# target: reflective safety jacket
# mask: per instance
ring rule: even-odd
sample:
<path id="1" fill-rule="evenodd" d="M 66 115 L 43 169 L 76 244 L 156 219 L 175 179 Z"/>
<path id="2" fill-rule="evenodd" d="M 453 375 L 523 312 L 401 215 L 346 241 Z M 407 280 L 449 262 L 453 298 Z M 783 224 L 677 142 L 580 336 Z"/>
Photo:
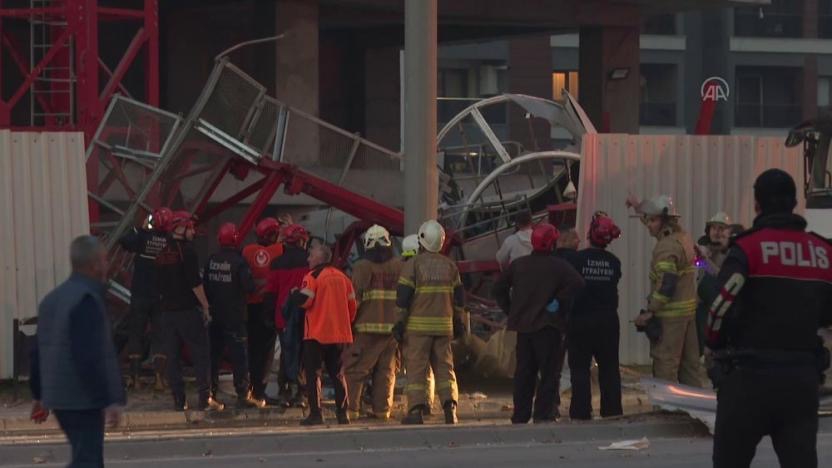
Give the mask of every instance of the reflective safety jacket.
<path id="1" fill-rule="evenodd" d="M 648 310 L 660 318 L 679 317 L 686 317 L 695 315 L 697 303 L 695 253 L 693 243 L 689 235 L 685 231 L 674 232 L 668 229 L 659 234 L 659 239 L 653 251 L 650 273 L 651 293 L 648 299 Z"/>
<path id="2" fill-rule="evenodd" d="M 405 263 L 398 282 L 396 304 L 399 309 L 398 321 L 406 321 L 406 333 L 433 336 L 453 336 L 453 324 L 455 316 L 459 317 L 464 311 L 464 291 L 458 270 L 454 261 L 440 254 L 426 252 L 421 253 Z"/>
<path id="3" fill-rule="evenodd" d="M 390 334 L 393 326 L 396 321 L 396 290 L 403 264 L 400 258 L 392 258 L 386 261 L 378 263 L 365 259 L 360 260 L 354 264 L 352 272 L 352 280 L 358 303 L 358 311 L 353 327 L 356 332 L 363 333 Z"/>
<path id="4" fill-rule="evenodd" d="M 314 340 L 322 344 L 345 344 L 353 342 L 351 326 L 356 314 L 356 301 L 354 289 L 348 277 L 338 269 L 327 265 L 323 265 L 309 272 L 303 279 L 300 294 L 307 297 L 301 306 L 306 310 L 304 328 L 304 340 Z"/>

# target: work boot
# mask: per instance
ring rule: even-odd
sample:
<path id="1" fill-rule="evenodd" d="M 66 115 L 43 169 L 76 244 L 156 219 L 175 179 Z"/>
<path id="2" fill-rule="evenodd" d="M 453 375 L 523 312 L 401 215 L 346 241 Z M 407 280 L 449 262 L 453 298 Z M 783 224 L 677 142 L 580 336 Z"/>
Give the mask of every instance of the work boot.
<path id="1" fill-rule="evenodd" d="M 337 410 L 336 413 L 337 420 L 339 425 L 349 425 L 350 423 L 350 418 L 346 410 Z"/>
<path id="2" fill-rule="evenodd" d="M 210 395 L 206 400 L 201 400 L 198 408 L 202 411 L 209 411 L 220 412 L 225 409 L 225 404 L 221 401 L 217 399 Z"/>
<path id="3" fill-rule="evenodd" d="M 266 402 L 264 399 L 256 398 L 253 393 L 250 391 L 245 394 L 238 395 L 237 408 L 256 408 L 260 409 L 265 408 Z"/>
<path id="4" fill-rule="evenodd" d="M 164 391 L 168 387 L 167 382 L 165 377 L 166 365 L 166 357 L 158 356 L 153 359 L 155 377 L 154 388 L 155 391 Z"/>
<path id="5" fill-rule="evenodd" d="M 321 413 L 310 413 L 310 415 L 299 423 L 302 426 L 311 426 L 324 425 L 324 421 L 323 417 Z"/>
<path id="6" fill-rule="evenodd" d="M 445 417 L 445 424 L 457 424 L 458 420 L 456 412 L 457 407 L 457 403 L 451 400 L 444 402 L 443 408 Z"/>
<path id="7" fill-rule="evenodd" d="M 141 383 L 140 378 L 141 368 L 141 358 L 138 356 L 130 356 L 130 376 L 128 386 L 128 388 L 131 388 L 135 390 L 141 390 Z"/>
<path id="8" fill-rule="evenodd" d="M 417 405 L 412 407 L 402 421 L 402 424 L 407 425 L 420 425 L 424 424 L 424 405 Z"/>
<path id="9" fill-rule="evenodd" d="M 188 410 L 188 406 L 186 398 L 184 395 L 174 395 L 174 411 L 179 412 L 183 412 Z"/>

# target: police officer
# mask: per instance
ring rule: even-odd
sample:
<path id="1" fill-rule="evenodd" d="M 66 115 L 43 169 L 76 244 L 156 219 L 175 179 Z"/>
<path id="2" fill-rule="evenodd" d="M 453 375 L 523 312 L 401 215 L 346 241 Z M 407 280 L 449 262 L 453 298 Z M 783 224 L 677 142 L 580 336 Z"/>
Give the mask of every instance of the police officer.
<path id="1" fill-rule="evenodd" d="M 796 205 L 796 187 L 792 177 L 780 169 L 770 169 L 759 175 L 754 186 L 756 218 L 752 228 L 735 239 L 719 274 L 720 293 L 710 307 L 708 326 L 708 347 L 716 364 L 709 372 L 718 393 L 713 460 L 715 468 L 749 467 L 762 436 L 770 436 L 782 467 L 817 468 L 816 436 L 818 428 L 819 387 L 823 370 L 829 366 L 829 356 L 818 336 L 818 328 L 832 325 L 832 245 L 822 237 L 805 232 L 807 221 L 792 212 Z"/>
<path id="2" fill-rule="evenodd" d="M 144 338 L 148 323 L 150 323 L 150 354 L 153 358 L 156 380 L 156 390 L 163 390 L 164 384 L 165 355 L 161 338 L 159 293 L 157 286 L 155 261 L 158 254 L 166 247 L 168 240 L 167 230 L 173 214 L 170 209 L 162 207 L 155 210 L 142 225 L 130 231 L 119 240 L 121 247 L 127 251 L 135 254 L 131 288 L 130 313 L 128 321 L 128 332 L 127 353 L 130 360 L 130 382 L 133 388 L 140 389 L 139 375 L 145 351 Z"/>
<path id="3" fill-rule="evenodd" d="M 253 398 L 249 390 L 249 379 L 247 354 L 246 295 L 254 291 L 255 287 L 250 268 L 238 249 L 240 236 L 236 226 L 232 223 L 224 223 L 218 230 L 218 240 L 220 251 L 210 256 L 205 266 L 203 277 L 205 292 L 212 310 L 211 343 L 212 398 L 222 405 L 217 398 L 219 366 L 226 348 L 230 348 L 234 385 L 237 395 L 237 408 L 265 407 L 265 400 Z"/>
<path id="4" fill-rule="evenodd" d="M 200 275 L 199 261 L 192 244 L 196 232 L 192 215 L 186 211 L 173 212 L 170 225 L 171 239 L 163 250 L 156 257 L 158 287 L 160 292 L 162 322 L 167 361 L 168 382 L 173 396 L 175 410 L 182 411 L 188 409 L 180 360 L 180 346 L 182 342 L 188 346 L 194 365 L 198 394 L 197 410 L 221 409 L 221 406 L 210 397 L 210 369 L 209 340 L 207 326 L 211 319 L 210 310 Z"/>
<path id="5" fill-rule="evenodd" d="M 402 266 L 401 259 L 394 257 L 389 232 L 381 226 L 373 225 L 366 232 L 364 238 L 365 256 L 353 265 L 352 281 L 358 303 L 358 308 L 353 328 L 355 333 L 353 344 L 347 349 L 344 360 L 344 371 L 348 387 L 350 418 L 359 418 L 365 379 L 373 376 L 372 417 L 384 420 L 389 418 L 393 402 L 396 373 L 398 366 L 398 344 L 391 334 L 396 316 L 396 290 Z"/>
<path id="6" fill-rule="evenodd" d="M 585 281 L 585 287 L 578 295 L 573 305 L 568 332 L 568 355 L 571 374 L 572 394 L 570 409 L 570 418 L 587 420 L 592 418 L 590 368 L 593 357 L 597 363 L 601 398 L 599 414 L 603 417 L 622 415 L 621 380 L 619 365 L 619 351 L 618 284 L 621 277 L 621 264 L 619 259 L 605 248 L 621 234 L 620 230 L 604 212 L 596 212 L 591 222 L 588 237 L 590 247 L 578 252 L 576 257 L 577 269 Z"/>
<path id="7" fill-rule="evenodd" d="M 456 265 L 453 261 L 440 253 L 445 241 L 445 230 L 436 220 L 429 220 L 420 227 L 418 235 L 422 252 L 404 264 L 398 284 L 396 304 L 400 311 L 398 319 L 393 328 L 393 336 L 403 344 L 404 361 L 408 379 L 406 389 L 409 411 L 402 423 L 407 424 L 422 424 L 427 400 L 426 395 L 428 370 L 432 365 L 447 424 L 458 423 L 456 411 L 458 400 L 458 392 L 451 345 L 452 339 L 462 335 L 464 328 L 461 317 L 464 309 L 464 291 Z"/>

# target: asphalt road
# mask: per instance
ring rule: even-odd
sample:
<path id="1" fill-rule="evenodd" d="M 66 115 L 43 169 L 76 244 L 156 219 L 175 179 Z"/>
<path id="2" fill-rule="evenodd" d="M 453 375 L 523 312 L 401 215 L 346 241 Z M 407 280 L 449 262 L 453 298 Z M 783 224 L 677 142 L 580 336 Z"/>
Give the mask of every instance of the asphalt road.
<path id="1" fill-rule="evenodd" d="M 709 467 L 712 440 L 695 425 L 677 419 L 669 421 L 652 421 L 512 427 L 487 425 L 452 428 L 438 426 L 415 429 L 399 428 L 297 431 L 269 433 L 182 434 L 178 438 L 165 433 L 133 441 L 135 435 L 108 441 L 106 450 L 107 466 L 147 468 L 184 467 L 254 467 L 271 466 L 301 468 L 310 467 L 382 467 L 386 468 L 427 467 L 541 467 L 560 466 L 601 468 L 624 467 Z M 67 455 L 65 445 L 16 445 L 0 447 L 0 466 L 33 466 L 64 466 Z M 832 421 L 826 420 L 819 438 L 820 466 L 832 466 Z M 602 451 L 597 448 L 619 440 L 638 439 L 645 436 L 651 441 L 648 449 L 637 451 Z M 779 467 L 767 438 L 760 446 L 753 467 Z"/>

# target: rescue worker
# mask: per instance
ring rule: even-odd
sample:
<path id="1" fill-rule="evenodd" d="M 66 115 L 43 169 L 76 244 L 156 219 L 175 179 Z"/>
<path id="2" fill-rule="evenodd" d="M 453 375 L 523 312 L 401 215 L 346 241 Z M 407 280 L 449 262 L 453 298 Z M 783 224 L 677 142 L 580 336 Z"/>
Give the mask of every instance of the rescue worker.
<path id="1" fill-rule="evenodd" d="M 353 342 L 352 325 L 356 315 L 356 296 L 351 282 L 345 274 L 330 264 L 332 256 L 331 250 L 325 245 L 320 245 L 310 250 L 308 262 L 312 270 L 303 278 L 301 290 L 297 293 L 302 299 L 291 299 L 300 302 L 302 307 L 306 309 L 302 358 L 307 385 L 309 408 L 309 416 L 300 423 L 306 426 L 324 424 L 321 406 L 321 365 L 325 367 L 335 390 L 336 415 L 339 424 L 349 424 L 346 381 L 343 373 L 341 356 L 346 346 Z"/>
<path id="2" fill-rule="evenodd" d="M 723 212 L 718 212 L 707 221 L 705 229 L 705 234 L 697 240 L 697 248 L 701 254 L 700 267 L 703 271 L 713 274 L 717 273 L 725 257 L 725 252 L 721 242 L 723 235 L 723 231 L 727 229 L 731 223 L 728 215 Z"/>
<path id="3" fill-rule="evenodd" d="M 288 364 L 287 359 L 295 360 L 292 366 L 297 366 L 300 362 L 299 352 L 290 355 L 289 347 L 285 345 L 286 321 L 283 311 L 291 291 L 300 288 L 306 274 L 310 271 L 306 246 L 310 236 L 302 225 L 292 224 L 283 229 L 281 235 L 284 248 L 283 254 L 272 262 L 266 286 L 264 297 L 264 304 L 267 311 L 274 314 L 275 325 L 281 345 L 280 366 L 278 377 L 279 396 L 283 406 L 304 406 L 305 397 L 300 387 L 301 379 L 297 378 L 290 380 L 286 374 Z"/>
<path id="4" fill-rule="evenodd" d="M 407 262 L 418 254 L 420 249 L 418 234 L 412 234 L 405 237 L 402 242 L 402 261 Z M 433 370 L 429 365 L 428 372 L 428 377 L 426 387 L 426 401 L 423 413 L 427 416 L 431 415 L 434 401 L 435 391 L 435 382 Z M 399 354 L 401 354 L 401 349 L 399 349 Z"/>
<path id="5" fill-rule="evenodd" d="M 715 468 L 749 467 L 762 436 L 770 435 L 781 467 L 814 468 L 818 466 L 816 443 L 818 424 L 819 393 L 823 372 L 829 365 L 829 354 L 818 335 L 818 328 L 832 326 L 832 245 L 824 238 L 805 231 L 807 222 L 792 212 L 797 203 L 795 182 L 785 171 L 771 168 L 760 175 L 754 185 L 755 209 L 757 215 L 752 228 L 735 239 L 719 275 L 720 293 L 710 307 L 708 326 L 708 346 L 716 365 L 708 372 L 717 390 L 717 411 L 715 427 L 713 462 Z"/>
<path id="6" fill-rule="evenodd" d="M 615 255 L 607 250 L 607 246 L 622 233 L 606 213 L 596 212 L 592 219 L 587 237 L 590 247 L 577 252 L 578 271 L 585 280 L 585 287 L 577 296 L 573 304 L 568 333 L 568 352 L 572 391 L 570 410 L 570 420 L 588 420 L 592 418 L 591 366 L 593 357 L 598 365 L 598 377 L 600 388 L 600 416 L 605 417 L 622 415 L 621 379 L 619 365 L 619 352 L 618 285 L 621 275 L 621 262 Z"/>
<path id="7" fill-rule="evenodd" d="M 157 286 L 155 261 L 158 254 L 166 247 L 168 240 L 167 230 L 173 214 L 170 209 L 162 207 L 155 210 L 141 226 L 134 228 L 119 240 L 120 246 L 125 250 L 135 254 L 131 285 L 130 308 L 128 322 L 128 333 L 127 352 L 130 362 L 130 386 L 138 390 L 141 385 L 139 377 L 146 347 L 146 331 L 150 323 L 149 342 L 149 352 L 153 360 L 155 379 L 155 389 L 164 390 L 165 355 L 161 335 L 159 292 Z"/>
<path id="8" fill-rule="evenodd" d="M 209 257 L 204 269 L 203 278 L 206 296 L 212 309 L 211 336 L 211 346 L 212 398 L 223 407 L 222 402 L 217 398 L 219 367 L 226 348 L 230 349 L 234 385 L 237 396 L 237 408 L 256 407 L 263 408 L 266 401 L 254 397 L 249 388 L 249 381 L 247 348 L 248 344 L 246 322 L 246 296 L 254 291 L 256 287 L 249 267 L 239 250 L 240 235 L 236 226 L 232 223 L 225 223 L 219 227 L 217 239 L 221 250 Z"/>
<path id="9" fill-rule="evenodd" d="M 575 268 L 577 264 L 577 255 L 580 244 L 580 238 L 574 227 L 569 227 L 569 228 L 561 230 L 557 242 L 556 247 L 554 252 L 556 256 L 561 258 L 569 263 Z"/>
<path id="10" fill-rule="evenodd" d="M 352 282 L 358 303 L 358 308 L 353 327 L 355 334 L 353 344 L 346 350 L 344 366 L 349 398 L 350 417 L 358 419 L 360 412 L 364 382 L 371 377 L 373 382 L 372 417 L 384 420 L 389 419 L 393 402 L 395 381 L 398 364 L 398 344 L 391 334 L 396 316 L 396 289 L 402 266 L 401 259 L 394 257 L 389 232 L 381 226 L 373 225 L 366 232 L 364 238 L 365 256 L 352 266 Z"/>
<path id="11" fill-rule="evenodd" d="M 634 208 L 651 235 L 658 240 L 652 254 L 650 275 L 651 289 L 646 310 L 636 318 L 636 326 L 646 330 L 651 326 L 651 319 L 660 326 L 660 336 L 651 338 L 651 356 L 653 360 L 653 377 L 692 386 L 701 386 L 701 371 L 695 313 L 697 304 L 695 254 L 693 242 L 681 226 L 671 198 L 666 195 L 661 195 L 643 202 L 632 196 L 628 198 L 627 205 Z"/>
<path id="12" fill-rule="evenodd" d="M 496 254 L 497 261 L 500 265 L 501 269 L 506 269 L 510 263 L 520 257 L 528 255 L 532 252 L 532 248 L 530 240 L 532 229 L 532 215 L 528 212 L 522 212 L 516 216 L 516 232 L 508 236 L 503 242 Z"/>
<path id="13" fill-rule="evenodd" d="M 207 327 L 211 320 L 210 309 L 200 275 L 199 261 L 192 244 L 196 232 L 192 216 L 189 212 L 180 211 L 174 212 L 170 224 L 171 238 L 165 248 L 156 257 L 158 285 L 161 297 L 162 322 L 167 360 L 168 381 L 173 397 L 175 410 L 182 411 L 188 409 L 180 360 L 180 346 L 182 342 L 188 346 L 193 363 L 197 383 L 198 399 L 197 409 L 202 410 L 210 409 L 218 410 L 223 408 L 210 397 L 210 371 L 209 340 Z"/>
<path id="14" fill-rule="evenodd" d="M 433 369 L 447 424 L 457 424 L 458 389 L 455 375 L 451 340 L 462 335 L 464 327 L 461 317 L 464 310 L 464 291 L 456 265 L 452 260 L 439 253 L 445 243 L 445 230 L 436 220 L 429 220 L 420 227 L 418 234 L 421 252 L 404 264 L 398 283 L 396 304 L 399 310 L 398 319 L 393 328 L 394 337 L 403 345 L 404 362 L 408 380 L 406 391 L 409 410 L 402 422 L 406 424 L 423 424 L 427 401 L 426 395 L 429 367 Z"/>
<path id="15" fill-rule="evenodd" d="M 559 233 L 555 227 L 547 223 L 535 225 L 531 237 L 533 254 L 516 259 L 501 275 L 494 287 L 495 299 L 508 317 L 508 330 L 517 332 L 516 357 L 516 367 L 514 379 L 514 412 L 510 421 L 515 424 L 526 424 L 533 417 L 535 423 L 554 422 L 560 414 L 556 404 L 559 400 L 557 377 L 561 352 L 562 335 L 565 319 L 559 305 L 569 303 L 585 282 L 568 262 L 552 255 Z"/>
<path id="16" fill-rule="evenodd" d="M 256 288 L 248 297 L 248 317 L 247 322 L 248 344 L 248 362 L 253 398 L 257 400 L 269 401 L 265 393 L 268 377 L 273 363 L 277 333 L 275 326 L 275 315 L 274 310 L 267 310 L 264 304 L 264 293 L 272 262 L 283 254 L 283 244 L 277 241 L 280 231 L 281 224 L 276 218 L 267 217 L 258 222 L 255 229 L 258 242 L 244 246 L 243 255 L 249 265 Z"/>

